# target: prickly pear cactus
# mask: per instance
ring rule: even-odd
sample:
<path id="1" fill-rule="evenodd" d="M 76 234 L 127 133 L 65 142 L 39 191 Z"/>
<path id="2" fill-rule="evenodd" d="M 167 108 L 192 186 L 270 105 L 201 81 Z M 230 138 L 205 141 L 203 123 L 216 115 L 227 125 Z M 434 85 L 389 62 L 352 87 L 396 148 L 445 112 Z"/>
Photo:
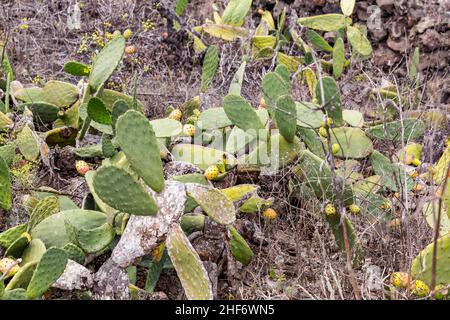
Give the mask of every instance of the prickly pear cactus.
<path id="1" fill-rule="evenodd" d="M 389 189 L 395 192 L 395 191 L 402 190 L 405 185 L 408 190 L 412 190 L 414 183 L 410 176 L 406 174 L 405 169 L 399 164 L 392 163 L 389 159 L 379 152 L 375 150 L 370 157 L 373 168 L 375 174 L 382 177 L 383 185 Z"/>
<path id="2" fill-rule="evenodd" d="M 319 80 L 316 86 L 316 96 L 320 105 L 324 107 L 327 113 L 328 117 L 332 118 L 333 122 L 336 126 L 340 126 L 343 124 L 342 105 L 341 99 L 340 90 L 335 80 L 331 77 L 323 77 L 321 81 Z"/>
<path id="3" fill-rule="evenodd" d="M 218 48 L 215 46 L 210 46 L 207 51 L 203 62 L 201 82 L 201 92 L 206 92 L 210 86 L 215 76 L 219 63 L 219 57 Z"/>
<path id="4" fill-rule="evenodd" d="M 11 183 L 10 178 L 10 174 L 9 169 L 4 159 L 0 157 L 0 208 L 7 210 L 10 210 L 12 206 Z"/>
<path id="5" fill-rule="evenodd" d="M 436 281 L 436 285 L 441 284 L 446 285 L 450 284 L 450 265 L 448 262 L 450 258 L 450 233 L 438 239 L 436 248 L 434 247 L 434 243 L 429 244 L 425 249 L 421 251 L 417 257 L 413 261 L 411 267 L 411 275 L 415 278 L 422 280 L 428 285 L 431 286 L 432 278 L 432 271 L 433 251 L 437 249 Z"/>
<path id="6" fill-rule="evenodd" d="M 96 172 L 93 179 L 94 190 L 100 199 L 110 206 L 120 211 L 136 215 L 154 215 L 157 211 L 157 207 L 155 201 L 148 193 L 144 186 L 126 171 L 118 167 L 111 165 L 100 167 Z"/>
<path id="7" fill-rule="evenodd" d="M 373 146 L 372 142 L 361 129 L 357 128 L 344 127 L 340 128 L 336 128 L 332 129 L 331 138 L 331 143 L 333 144 L 337 143 L 340 147 L 340 151 L 335 156 L 342 158 L 359 159 L 364 158 L 370 155 L 373 150 Z"/>
<path id="8" fill-rule="evenodd" d="M 17 136 L 16 142 L 19 149 L 22 154 L 26 160 L 31 161 L 35 161 L 39 157 L 40 151 L 39 145 L 41 140 L 33 130 L 29 126 L 25 126 L 22 130 Z"/>
<path id="9" fill-rule="evenodd" d="M 114 238 L 116 234 L 113 228 L 107 223 L 92 229 L 88 229 L 82 228 L 74 230 L 75 234 L 76 242 L 84 252 L 89 253 L 94 253 L 99 252 L 108 247 Z"/>
<path id="10" fill-rule="evenodd" d="M 253 252 L 245 240 L 231 224 L 228 227 L 230 242 L 230 246 L 231 252 L 235 259 L 242 263 L 244 266 L 249 264 L 253 257 Z"/>
<path id="11" fill-rule="evenodd" d="M 65 251 L 61 249 L 55 248 L 49 248 L 46 252 L 42 257 L 38 264 L 34 273 L 27 288 L 26 294 L 27 298 L 34 299 L 39 297 L 48 290 L 53 283 L 62 275 L 65 269 L 68 260 Z"/>
<path id="12" fill-rule="evenodd" d="M 27 230 L 27 224 L 20 224 L 16 226 L 8 229 L 1 233 L 0 234 L 0 244 L 3 248 L 7 248 L 18 238 Z"/>
<path id="13" fill-rule="evenodd" d="M 384 126 L 383 124 L 374 126 L 367 129 L 366 132 L 369 137 L 382 140 L 387 140 L 391 141 L 398 142 L 404 141 L 406 143 L 414 141 L 423 135 L 425 128 L 424 121 L 412 118 L 408 118 L 400 121 L 400 120 L 387 123 Z"/>
<path id="14" fill-rule="evenodd" d="M 223 101 L 223 107 L 227 116 L 232 122 L 235 125 L 241 129 L 248 132 L 253 135 L 256 135 L 258 130 L 263 130 L 265 127 L 261 122 L 256 112 L 246 100 L 240 96 L 232 95 L 227 95 Z"/>
<path id="15" fill-rule="evenodd" d="M 151 125 L 144 115 L 134 110 L 130 110 L 118 118 L 116 125 L 116 135 L 120 146 L 125 154 L 133 169 L 154 191 L 159 192 L 164 188 L 164 180 L 162 163 L 159 153 L 159 148 L 156 139 L 155 133 Z"/>
<path id="16" fill-rule="evenodd" d="M 49 196 L 39 201 L 34 208 L 30 216 L 28 224 L 28 232 L 45 219 L 51 215 L 56 213 L 60 211 L 59 200 L 56 196 Z"/>
<path id="17" fill-rule="evenodd" d="M 195 200 L 199 205 L 208 215 L 211 219 L 218 223 L 223 224 L 229 224 L 233 222 L 236 218 L 236 214 L 234 205 L 232 201 L 223 193 L 219 190 L 212 187 L 198 184 L 190 183 L 186 183 L 186 190 L 187 194 Z"/>
<path id="18" fill-rule="evenodd" d="M 276 103 L 277 108 L 274 112 L 274 117 L 281 134 L 287 142 L 293 142 L 296 133 L 297 115 L 297 111 L 295 102 L 291 95 L 286 95 L 279 97 Z"/>
<path id="19" fill-rule="evenodd" d="M 22 257 L 22 261 L 19 265 L 23 266 L 31 262 L 35 262 L 40 260 L 42 256 L 46 251 L 46 248 L 44 243 L 39 239 L 33 239 L 25 249 L 22 254 L 21 259 Z"/>
<path id="20" fill-rule="evenodd" d="M 167 237 L 166 244 L 169 255 L 182 284 L 188 299 L 193 300 L 209 300 L 213 299 L 212 286 L 208 274 L 197 253 L 185 235 L 180 226 L 176 224 L 171 229 Z"/>

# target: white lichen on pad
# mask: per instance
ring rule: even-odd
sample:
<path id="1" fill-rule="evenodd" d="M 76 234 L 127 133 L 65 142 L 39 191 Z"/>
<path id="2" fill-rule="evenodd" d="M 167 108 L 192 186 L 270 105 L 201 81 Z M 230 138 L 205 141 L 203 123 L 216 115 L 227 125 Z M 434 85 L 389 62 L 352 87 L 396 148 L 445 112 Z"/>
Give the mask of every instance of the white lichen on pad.
<path id="1" fill-rule="evenodd" d="M 148 187 L 148 190 L 154 198 L 158 206 L 159 210 L 155 216 L 140 216 L 132 215 L 129 220 L 122 236 L 120 240 L 112 253 L 111 258 L 116 264 L 123 268 L 127 267 L 143 256 L 151 253 L 152 249 L 156 247 L 166 236 L 172 223 L 179 221 L 183 213 L 187 197 L 185 187 L 183 183 L 172 181 L 167 181 L 164 190 L 160 193 L 156 193 Z"/>
<path id="2" fill-rule="evenodd" d="M 84 290 L 92 288 L 94 283 L 94 276 L 92 272 L 80 264 L 69 259 L 64 272 L 60 277 L 52 286 L 59 289 L 64 290 Z"/>
<path id="3" fill-rule="evenodd" d="M 119 266 L 110 259 L 108 259 L 101 267 L 97 272 L 94 277 L 95 283 L 93 287 L 93 298 L 96 300 L 130 300 L 129 284 L 130 284 L 128 275 L 126 269 L 124 269 Z"/>
<path id="4" fill-rule="evenodd" d="M 233 203 L 224 193 L 217 189 L 210 186 L 192 183 L 186 183 L 186 190 L 187 194 L 191 197 L 198 203 L 202 210 L 206 212 L 211 219 L 220 224 L 229 224 L 235 221 L 236 217 L 236 211 Z"/>

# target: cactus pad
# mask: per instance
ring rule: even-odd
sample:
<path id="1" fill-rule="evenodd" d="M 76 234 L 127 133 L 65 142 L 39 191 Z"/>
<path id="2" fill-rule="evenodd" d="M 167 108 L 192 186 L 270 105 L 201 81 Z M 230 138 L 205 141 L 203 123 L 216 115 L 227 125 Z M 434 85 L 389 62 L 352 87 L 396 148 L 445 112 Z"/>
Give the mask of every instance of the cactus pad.
<path id="1" fill-rule="evenodd" d="M 9 169 L 4 159 L 0 157 L 0 207 L 1 209 L 10 210 L 12 206 L 11 184 L 10 175 Z"/>
<path id="2" fill-rule="evenodd" d="M 104 102 L 100 99 L 96 97 L 92 97 L 89 101 L 87 107 L 87 113 L 91 120 L 104 125 L 111 125 L 112 123 L 112 118 L 110 113 L 106 108 Z"/>
<path id="3" fill-rule="evenodd" d="M 364 158 L 371 154 L 373 150 L 373 146 L 372 142 L 361 129 L 357 128 L 341 127 L 343 128 L 336 128 L 332 129 L 331 136 L 331 143 L 334 144 L 336 143 L 340 145 L 340 151 L 335 155 L 342 158 L 360 159 Z"/>
<path id="4" fill-rule="evenodd" d="M 231 252 L 237 261 L 241 262 L 244 266 L 248 265 L 251 261 L 253 257 L 253 252 L 245 240 L 231 224 L 228 227 L 230 242 L 230 246 Z"/>
<path id="5" fill-rule="evenodd" d="M 85 229 L 83 228 L 76 230 L 76 236 L 77 242 L 83 250 L 87 253 L 92 253 L 99 252 L 107 248 L 114 238 L 115 236 L 115 232 L 113 228 L 107 223 L 106 223 L 98 227 L 91 229 Z"/>
<path id="6" fill-rule="evenodd" d="M 69 74 L 75 76 L 79 77 L 83 76 L 87 76 L 90 74 L 91 68 L 91 67 L 82 63 L 75 61 L 70 61 L 64 64 L 64 71 Z"/>
<path id="7" fill-rule="evenodd" d="M 232 95 L 227 95 L 223 100 L 223 107 L 228 118 L 232 121 L 234 125 L 245 131 L 252 130 L 247 133 L 254 135 L 257 135 L 257 131 L 265 128 L 261 122 L 256 112 L 246 100 L 240 96 Z"/>
<path id="8" fill-rule="evenodd" d="M 120 211 L 137 215 L 154 215 L 157 211 L 157 207 L 155 201 L 148 193 L 144 186 L 133 178 L 127 171 L 112 165 L 100 167 L 94 175 L 93 183 L 94 189 L 100 199 L 110 206 Z"/>
<path id="9" fill-rule="evenodd" d="M 388 158 L 376 150 L 372 154 L 370 158 L 372 165 L 375 174 L 382 177 L 382 184 L 387 188 L 395 192 L 403 189 L 406 181 L 406 186 L 409 191 L 414 187 L 414 183 L 410 176 L 406 174 L 404 167 L 399 164 L 392 163 Z"/>
<path id="10" fill-rule="evenodd" d="M 61 108 L 66 108 L 70 106 L 78 100 L 79 91 L 77 86 L 71 84 L 66 82 L 52 80 L 52 81 L 47 82 L 43 88 L 42 95 L 45 102 L 55 105 Z"/>
<path id="11" fill-rule="evenodd" d="M 126 156 L 133 169 L 145 182 L 150 187 L 157 192 L 161 192 L 164 187 L 164 182 L 163 169 L 159 151 L 160 151 L 153 129 L 151 125 L 144 115 L 134 110 L 129 110 L 117 120 L 116 127 L 116 134 L 119 144 Z M 98 187 L 96 189 L 99 194 Z"/>
<path id="12" fill-rule="evenodd" d="M 219 57 L 218 50 L 217 46 L 210 46 L 207 50 L 204 58 L 202 70 L 201 83 L 201 92 L 206 92 L 211 84 L 213 80 L 217 70 L 219 63 Z"/>
<path id="13" fill-rule="evenodd" d="M 228 153 L 217 150 L 212 148 L 204 147 L 199 145 L 185 144 L 178 144 L 173 147 L 172 152 L 172 156 L 175 161 L 180 161 L 187 162 L 193 164 L 202 170 L 206 170 L 209 166 L 214 165 L 221 162 L 225 155 L 227 159 L 227 169 L 234 167 L 237 163 L 236 158 L 232 155 Z"/>
<path id="14" fill-rule="evenodd" d="M 0 234 L 0 244 L 3 248 L 7 248 L 17 239 L 27 230 L 27 224 L 21 224 L 14 227 L 8 229 L 1 233 Z"/>
<path id="15" fill-rule="evenodd" d="M 182 131 L 182 124 L 178 121 L 170 119 L 164 118 L 162 119 L 158 119 L 150 121 L 150 123 L 154 131 L 157 138 L 161 138 L 172 137 L 179 135 Z"/>
<path id="16" fill-rule="evenodd" d="M 19 270 L 13 277 L 9 282 L 7 286 L 6 285 L 6 290 L 13 290 L 18 288 L 27 289 L 29 283 L 33 275 L 38 263 L 38 261 L 32 261 L 23 265 Z"/>
<path id="17" fill-rule="evenodd" d="M 46 252 L 46 248 L 44 243 L 39 239 L 33 239 L 25 249 L 23 252 L 22 257 L 22 261 L 19 265 L 23 266 L 31 262 L 37 262 L 41 259 L 42 255 Z"/>
<path id="18" fill-rule="evenodd" d="M 296 105 L 291 95 L 286 95 L 279 97 L 276 103 L 277 108 L 274 113 L 274 116 L 281 135 L 283 136 L 285 140 L 291 143 L 294 139 L 296 132 L 297 114 Z"/>
<path id="19" fill-rule="evenodd" d="M 187 298 L 191 300 L 210 300 L 213 298 L 212 287 L 208 274 L 199 256 L 192 246 L 179 225 L 174 225 L 168 235 L 166 242 L 167 250 L 179 278 L 185 291 Z"/>
<path id="20" fill-rule="evenodd" d="M 319 80 L 317 83 L 316 88 L 316 96 L 320 105 L 324 107 L 327 113 L 328 117 L 332 118 L 335 125 L 340 127 L 343 123 L 342 106 L 340 91 L 338 86 L 335 80 L 331 77 L 322 77 L 322 87 Z M 321 90 L 323 85 L 323 91 Z M 321 96 L 323 92 L 323 97 Z"/>
<path id="21" fill-rule="evenodd" d="M 24 126 L 24 127 L 21 131 L 17 136 L 17 145 L 20 151 L 26 160 L 31 161 L 35 161 L 39 156 L 40 151 L 39 146 L 40 139 L 34 131 L 28 126 Z"/>
<path id="22" fill-rule="evenodd" d="M 236 218 L 236 214 L 234 205 L 232 201 L 223 193 L 219 190 L 212 187 L 198 184 L 188 183 L 186 185 L 186 190 L 187 194 L 195 200 L 199 205 L 208 215 L 211 219 L 220 224 L 229 224 L 233 222 Z"/>
<path id="23" fill-rule="evenodd" d="M 64 250 L 56 248 L 50 248 L 42 257 L 36 268 L 34 273 L 27 288 L 26 296 L 30 299 L 34 299 L 39 297 L 47 291 L 50 287 L 63 273 L 65 269 L 68 259 L 66 254 Z"/>
<path id="24" fill-rule="evenodd" d="M 47 217 L 60 211 L 59 200 L 56 196 L 49 196 L 39 201 L 34 208 L 30 216 L 28 224 L 28 232 L 33 229 L 33 228 Z"/>
<path id="25" fill-rule="evenodd" d="M 425 123 L 421 120 L 416 119 L 412 118 L 408 118 L 401 121 L 395 121 L 380 125 L 374 126 L 366 130 L 367 135 L 372 138 L 383 140 L 387 140 L 397 142 L 402 142 L 402 126 L 404 129 L 404 141 L 405 143 L 416 140 L 423 135 L 425 128 Z"/>

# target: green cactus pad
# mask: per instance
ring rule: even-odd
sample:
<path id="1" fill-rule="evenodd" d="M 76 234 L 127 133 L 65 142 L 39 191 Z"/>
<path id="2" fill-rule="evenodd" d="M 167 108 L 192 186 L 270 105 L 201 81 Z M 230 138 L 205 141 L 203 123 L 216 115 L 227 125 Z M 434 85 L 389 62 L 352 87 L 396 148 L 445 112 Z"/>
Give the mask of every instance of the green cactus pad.
<path id="1" fill-rule="evenodd" d="M 39 238 L 43 241 L 47 248 L 53 247 L 64 247 L 70 240 L 66 232 L 65 221 L 67 220 L 78 229 L 84 228 L 87 229 L 92 229 L 102 225 L 107 222 L 107 217 L 103 212 L 76 209 L 74 210 L 69 210 L 60 212 L 50 216 L 37 225 L 31 232 L 31 235 L 33 239 Z"/>
<path id="2" fill-rule="evenodd" d="M 93 197 L 96 204 L 101 211 L 105 213 L 110 217 L 117 212 L 117 210 L 111 207 L 102 201 L 97 194 L 94 188 L 93 183 L 95 173 L 96 172 L 91 170 L 86 173 L 85 176 L 86 181 L 89 188 L 89 190 Z"/>
<path id="3" fill-rule="evenodd" d="M 211 84 L 215 76 L 219 63 L 219 55 L 217 46 L 209 46 L 204 58 L 202 69 L 201 82 L 201 92 L 206 92 Z"/>
<path id="4" fill-rule="evenodd" d="M 325 39 L 316 32 L 312 30 L 307 30 L 306 32 L 306 36 L 309 42 L 310 43 L 317 48 L 323 51 L 329 52 L 333 52 L 333 49 Z M 333 57 L 333 63 L 334 61 L 334 55 Z"/>
<path id="5" fill-rule="evenodd" d="M 158 119 L 150 121 L 150 123 L 155 133 L 155 136 L 158 138 L 173 137 L 181 134 L 182 132 L 182 124 L 178 121 L 170 119 L 164 118 L 162 119 Z"/>
<path id="6" fill-rule="evenodd" d="M 101 226 L 97 227 L 93 229 L 84 229 L 84 228 L 76 230 L 76 238 L 78 243 L 83 250 L 87 253 L 92 253 L 99 252 L 103 250 L 109 246 L 115 236 L 115 231 L 107 222 Z"/>
<path id="7" fill-rule="evenodd" d="M 126 171 L 115 166 L 103 166 L 99 168 L 94 176 L 93 183 L 94 189 L 100 199 L 110 206 L 120 211 L 136 215 L 155 215 L 158 209 L 155 201 L 147 191 L 142 184 L 137 181 Z"/>
<path id="8" fill-rule="evenodd" d="M 78 129 L 77 128 L 69 127 L 60 127 L 48 131 L 44 134 L 44 138 L 46 143 L 50 146 L 54 146 L 57 145 L 63 147 L 69 145 L 75 145 L 75 141 L 78 133 Z"/>
<path id="9" fill-rule="evenodd" d="M 237 153 L 241 150 L 246 146 L 255 140 L 255 137 L 247 133 L 241 129 L 237 127 L 233 127 L 228 136 L 227 142 L 226 145 L 226 151 L 233 154 Z"/>
<path id="10" fill-rule="evenodd" d="M 364 56 L 369 56 L 372 52 L 372 47 L 369 40 L 367 38 L 358 28 L 349 25 L 348 27 L 347 25 L 347 37 L 353 49 L 360 54 Z"/>
<path id="11" fill-rule="evenodd" d="M 46 123 L 54 122 L 58 117 L 59 107 L 55 105 L 45 102 L 31 102 L 29 103 L 25 103 L 18 106 L 18 110 L 28 108 L 33 114 L 35 121 Z"/>
<path id="12" fill-rule="evenodd" d="M 295 175 L 303 181 L 307 183 L 308 186 L 312 188 L 317 198 L 332 202 L 336 199 L 332 186 L 332 174 L 329 168 L 324 162 L 324 160 L 315 155 L 310 150 L 301 150 L 298 163 L 293 170 Z M 353 203 L 353 192 L 350 186 L 341 178 L 340 180 L 339 187 L 343 195 L 344 204 L 349 205 Z"/>
<path id="13" fill-rule="evenodd" d="M 291 93 L 291 85 L 288 79 L 285 78 L 279 74 L 275 72 L 270 73 L 266 74 L 262 81 L 262 88 L 264 96 L 265 102 L 272 107 L 276 105 L 276 102 L 280 96 L 286 95 Z"/>
<path id="14" fill-rule="evenodd" d="M 18 289 L 9 290 L 5 291 L 4 295 L 1 298 L 1 300 L 28 300 L 27 296 L 26 295 L 26 290 L 21 288 L 16 288 Z"/>
<path id="15" fill-rule="evenodd" d="M 134 110 L 129 110 L 117 120 L 116 129 L 116 134 L 119 144 L 126 156 L 133 169 L 145 182 L 149 186 L 157 192 L 161 192 L 164 187 L 164 179 L 162 163 L 160 156 L 160 150 L 152 126 L 144 115 Z M 98 187 L 97 192 L 99 193 Z"/>
<path id="16" fill-rule="evenodd" d="M 76 86 L 66 82 L 58 81 L 50 80 L 52 81 L 47 82 L 43 88 L 43 93 L 42 91 L 43 97 L 45 102 L 55 105 L 61 108 L 66 108 L 70 106 L 78 100 L 79 90 Z"/>
<path id="17" fill-rule="evenodd" d="M 274 200 L 268 199 L 264 199 L 258 196 L 257 193 L 259 186 L 250 184 L 240 184 L 242 185 L 237 185 L 224 189 L 220 189 L 231 201 L 235 202 L 240 200 L 249 193 L 253 193 L 253 195 L 247 200 L 238 208 L 239 212 L 250 213 L 255 213 L 260 211 L 263 207 L 272 205 Z"/>
<path id="18" fill-rule="evenodd" d="M 98 144 L 96 145 L 95 145 L 84 147 L 73 149 L 74 154 L 79 157 L 82 158 L 92 158 L 99 157 L 103 156 L 102 144 Z"/>
<path id="19" fill-rule="evenodd" d="M 423 205 L 423 213 L 428 224 L 432 229 L 435 229 L 437 221 L 439 209 L 439 200 L 435 200 L 427 202 Z M 445 211 L 447 208 L 444 202 L 441 206 L 440 222 L 439 225 L 440 226 L 439 231 L 440 236 L 450 233 L 450 218 Z"/>
<path id="20" fill-rule="evenodd" d="M 97 91 L 111 75 L 117 67 L 121 61 L 124 53 L 126 42 L 125 38 L 122 36 L 117 36 L 112 39 L 100 52 L 97 56 L 94 63 L 93 62 L 92 70 L 89 77 L 89 84 L 93 92 Z"/>
<path id="21" fill-rule="evenodd" d="M 331 130 L 331 143 L 334 144 L 336 143 L 340 145 L 340 151 L 336 155 L 337 157 L 344 158 L 359 159 L 364 158 L 371 154 L 373 150 L 373 146 L 372 142 L 361 129 L 358 128 L 342 127 L 340 128 L 335 128 Z"/>
<path id="22" fill-rule="evenodd" d="M 227 226 L 229 233 L 230 242 L 230 246 L 231 252 L 235 259 L 240 262 L 245 266 L 249 264 L 254 256 L 253 252 L 245 240 L 232 225 Z"/>
<path id="23" fill-rule="evenodd" d="M 343 109 L 343 119 L 349 126 L 362 128 L 364 124 L 364 118 L 362 113 L 358 111 L 354 110 Z"/>
<path id="24" fill-rule="evenodd" d="M 242 83 L 243 83 L 244 75 L 247 63 L 247 62 L 244 58 L 240 66 L 234 75 L 229 88 L 228 93 L 228 94 L 241 95 Z"/>
<path id="25" fill-rule="evenodd" d="M 252 1 L 250 0 L 230 0 L 227 5 L 222 15 L 222 22 L 225 24 L 235 26 L 239 26 L 243 24 L 245 18 L 249 11 L 251 7 Z"/>
<path id="26" fill-rule="evenodd" d="M 353 184 L 353 189 L 355 193 L 371 193 L 375 194 L 380 190 L 381 186 L 381 177 L 377 175 L 373 175 L 368 177 L 357 181 Z"/>
<path id="27" fill-rule="evenodd" d="M 115 128 L 118 118 L 125 113 L 130 109 L 129 104 L 124 100 L 118 99 L 120 100 L 115 101 L 113 105 L 111 110 L 112 122 L 113 131 L 115 132 Z"/>
<path id="28" fill-rule="evenodd" d="M 1 111 L 0 112 L 0 130 L 2 130 L 8 127 L 12 127 L 13 125 L 13 121 Z"/>
<path id="29" fill-rule="evenodd" d="M 4 159 L 0 157 L 0 208 L 8 211 L 9 210 L 11 209 L 12 205 L 11 182 L 9 169 Z"/>
<path id="30" fill-rule="evenodd" d="M 99 98 L 103 101 L 106 107 L 109 111 L 112 111 L 115 103 L 120 100 L 125 101 L 129 107 L 130 106 L 133 105 L 134 98 L 131 96 L 124 94 L 120 92 L 108 89 L 105 89 L 96 96 Z M 137 99 L 138 109 L 139 111 L 143 111 L 144 107 L 142 103 L 138 100 Z"/>
<path id="31" fill-rule="evenodd" d="M 326 76 L 322 78 L 323 92 L 323 96 L 324 100 L 322 100 L 322 89 L 319 81 L 317 82 L 316 91 L 316 96 L 320 105 L 325 107 L 328 117 L 333 118 L 334 125 L 339 126 L 343 125 L 342 105 L 340 91 L 338 86 L 335 80 L 331 77 Z"/>
<path id="32" fill-rule="evenodd" d="M 0 158 L 4 158 L 3 159 L 6 163 L 7 166 L 10 166 L 13 162 L 16 155 L 16 148 L 18 146 L 14 143 L 9 143 L 5 145 L 0 147 Z"/>
<path id="33" fill-rule="evenodd" d="M 291 143 L 293 142 L 296 132 L 297 114 L 296 105 L 291 95 L 285 95 L 278 98 L 276 103 L 277 107 L 274 113 L 274 117 L 275 119 L 281 135 L 283 136 L 285 140 Z"/>
<path id="34" fill-rule="evenodd" d="M 182 216 L 181 220 L 180 225 L 183 231 L 188 235 L 192 234 L 194 232 L 198 231 L 202 231 L 204 227 L 206 218 L 205 215 L 201 214 L 186 214 Z"/>
<path id="35" fill-rule="evenodd" d="M 344 221 L 346 227 L 349 245 L 352 255 L 353 266 L 360 266 L 364 261 L 364 252 L 357 236 L 357 234 L 351 222 L 348 218 L 345 218 Z M 326 218 L 333 232 L 336 241 L 341 251 L 346 251 L 345 246 L 345 240 L 343 224 L 341 222 L 341 218 L 339 214 L 336 214 L 332 216 L 327 216 Z"/>
<path id="36" fill-rule="evenodd" d="M 41 259 L 42 255 L 46 252 L 46 248 L 44 243 L 39 239 L 33 239 L 25 249 L 23 252 L 22 257 L 22 261 L 19 266 L 23 266 L 31 262 L 37 262 Z"/>
<path id="37" fill-rule="evenodd" d="M 166 243 L 168 253 L 186 294 L 187 298 L 190 300 L 210 300 L 213 298 L 212 287 L 208 274 L 202 263 L 199 256 L 192 246 L 179 225 L 174 225 L 167 236 Z"/>
<path id="38" fill-rule="evenodd" d="M 307 102 L 296 102 L 296 112 L 298 116 L 297 121 L 297 125 L 301 127 L 309 128 L 314 129 L 318 128 L 322 126 L 324 122 L 324 115 L 319 105 L 313 103 Z"/>
<path id="39" fill-rule="evenodd" d="M 64 64 L 64 71 L 70 75 L 80 77 L 89 75 L 91 70 L 91 67 L 82 63 L 75 61 L 70 61 Z"/>
<path id="40" fill-rule="evenodd" d="M 382 177 L 382 185 L 391 190 L 395 192 L 403 189 L 406 181 L 406 186 L 407 190 L 411 190 L 414 186 L 414 182 L 412 178 L 406 173 L 404 168 L 402 165 L 393 163 L 385 156 L 378 151 L 374 150 L 370 158 L 371 163 L 375 174 Z"/>
<path id="41" fill-rule="evenodd" d="M 333 59 L 333 75 L 335 79 L 339 79 L 343 71 L 345 62 L 345 50 L 344 43 L 342 38 L 337 38 L 335 42 L 333 49 L 332 47 Z"/>
<path id="42" fill-rule="evenodd" d="M 0 244 L 3 248 L 7 248 L 23 234 L 27 229 L 27 224 L 20 224 L 16 226 L 8 229 L 1 233 L 0 234 Z"/>
<path id="43" fill-rule="evenodd" d="M 187 183 L 186 186 L 186 191 L 189 196 L 193 198 L 211 219 L 220 224 L 229 224 L 233 222 L 236 218 L 236 210 L 232 201 L 223 193 L 219 190 L 212 187 L 199 184 Z"/>
<path id="44" fill-rule="evenodd" d="M 425 128 L 425 123 L 421 120 L 416 119 L 412 118 L 408 118 L 401 121 L 400 120 L 387 123 L 385 125 L 381 124 L 367 129 L 366 132 L 367 135 L 372 138 L 382 140 L 387 140 L 395 142 L 402 142 L 402 126 L 404 129 L 404 143 L 411 142 L 419 138 L 423 135 Z"/>
<path id="45" fill-rule="evenodd" d="M 228 153 L 218 150 L 198 145 L 186 144 L 178 144 L 173 147 L 171 152 L 172 156 L 175 161 L 182 161 L 194 164 L 197 167 L 202 170 L 206 170 L 210 165 L 216 165 L 222 161 L 224 155 L 227 159 L 227 169 L 231 169 L 233 167 L 237 164 L 236 158 L 232 155 Z"/>
<path id="46" fill-rule="evenodd" d="M 66 254 L 64 250 L 57 248 L 49 248 L 43 256 L 38 264 L 34 273 L 27 288 L 26 294 L 29 299 L 34 299 L 39 297 L 43 295 L 50 287 L 63 273 L 65 269 L 68 259 Z"/>
<path id="47" fill-rule="evenodd" d="M 30 161 L 34 161 L 38 158 L 40 153 L 39 146 L 39 138 L 35 132 L 28 126 L 24 126 L 24 127 L 21 131 L 17 136 L 16 142 L 19 149 L 22 154 L 26 160 Z"/>
<path id="48" fill-rule="evenodd" d="M 27 88 L 22 88 L 14 92 L 14 96 L 16 99 L 25 103 L 34 102 L 44 101 L 44 98 L 43 89 L 38 87 L 29 87 Z"/>
<path id="49" fill-rule="evenodd" d="M 107 110 L 105 105 L 102 100 L 96 97 L 92 97 L 89 101 L 87 107 L 87 113 L 91 120 L 104 125 L 111 125 L 112 123 L 112 118 L 110 112 Z"/>
<path id="50" fill-rule="evenodd" d="M 34 228 L 38 224 L 43 221 L 47 217 L 60 211 L 59 200 L 56 196 L 49 196 L 39 201 L 31 213 L 30 218 L 28 224 L 28 232 Z"/>
<path id="51" fill-rule="evenodd" d="M 337 31 L 342 28 L 344 28 L 347 24 L 351 23 L 351 19 L 346 17 L 341 14 L 325 14 L 323 15 L 313 16 L 309 17 L 305 17 L 299 18 L 297 22 L 301 25 L 313 29 L 323 31 Z"/>
<path id="52" fill-rule="evenodd" d="M 152 260 L 150 266 L 148 267 L 148 271 L 145 286 L 145 290 L 150 293 L 154 292 L 154 290 L 160 277 L 160 275 L 164 267 L 166 260 L 170 260 L 169 256 L 168 258 L 167 250 L 164 250 L 162 258 L 158 261 Z"/>
<path id="53" fill-rule="evenodd" d="M 9 282 L 5 289 L 8 290 L 12 290 L 20 288 L 25 289 L 27 289 L 38 263 L 38 261 L 31 261 L 23 265 L 19 270 L 13 277 Z"/>
<path id="54" fill-rule="evenodd" d="M 222 128 L 233 125 L 233 123 L 227 116 L 225 112 L 224 108 L 211 108 L 202 112 L 197 123 L 198 126 L 203 130 L 210 130 Z"/>
<path id="55" fill-rule="evenodd" d="M 447 234 L 437 240 L 436 274 L 435 275 L 436 284 L 442 284 L 446 285 L 450 284 L 450 265 L 448 262 L 450 259 L 450 234 Z M 417 257 L 413 261 L 411 267 L 411 273 L 412 277 L 424 281 L 429 286 L 431 286 L 432 278 L 432 271 L 433 251 L 435 250 L 434 243 L 431 243 L 421 251 Z"/>
<path id="56" fill-rule="evenodd" d="M 29 239 L 26 235 L 22 235 L 14 241 L 7 249 L 5 252 L 5 257 L 11 257 L 17 259 L 21 257 L 25 249 L 30 244 Z"/>
<path id="57" fill-rule="evenodd" d="M 103 133 L 101 142 L 102 146 L 102 153 L 104 157 L 111 157 L 115 154 L 116 150 L 116 148 L 113 143 L 110 136 Z"/>
<path id="58" fill-rule="evenodd" d="M 67 255 L 69 260 L 72 260 L 80 264 L 84 264 L 86 255 L 85 254 L 85 253 L 81 248 L 76 245 L 72 243 L 67 243 L 63 248 Z"/>
<path id="59" fill-rule="evenodd" d="M 262 166 L 268 172 L 275 172 L 284 167 L 294 162 L 298 156 L 299 152 L 305 147 L 296 136 L 292 143 L 287 142 L 280 134 L 276 134 L 270 137 L 271 148 L 269 153 L 266 143 L 262 142 L 248 155 L 244 156 L 242 161 L 247 164 Z"/>
<path id="60" fill-rule="evenodd" d="M 253 135 L 258 134 L 257 130 L 261 130 L 265 128 L 261 121 L 256 112 L 246 100 L 240 96 L 232 95 L 227 95 L 223 100 L 223 107 L 227 116 L 233 123 L 235 125 L 241 129 Z"/>

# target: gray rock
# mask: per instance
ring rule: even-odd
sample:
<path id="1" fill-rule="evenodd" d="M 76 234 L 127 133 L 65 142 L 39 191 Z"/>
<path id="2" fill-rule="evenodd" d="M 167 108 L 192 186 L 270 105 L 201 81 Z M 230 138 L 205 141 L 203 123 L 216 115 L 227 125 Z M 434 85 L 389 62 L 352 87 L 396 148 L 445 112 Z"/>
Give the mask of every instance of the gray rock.
<path id="1" fill-rule="evenodd" d="M 129 278 L 127 273 L 125 269 L 117 265 L 112 259 L 108 259 L 97 272 L 94 277 L 93 298 L 96 300 L 130 300 L 129 283 Z"/>
<path id="2" fill-rule="evenodd" d="M 59 289 L 64 290 L 83 290 L 92 289 L 94 282 L 94 276 L 92 272 L 80 264 L 69 259 L 64 272 L 60 277 L 52 286 Z"/>

